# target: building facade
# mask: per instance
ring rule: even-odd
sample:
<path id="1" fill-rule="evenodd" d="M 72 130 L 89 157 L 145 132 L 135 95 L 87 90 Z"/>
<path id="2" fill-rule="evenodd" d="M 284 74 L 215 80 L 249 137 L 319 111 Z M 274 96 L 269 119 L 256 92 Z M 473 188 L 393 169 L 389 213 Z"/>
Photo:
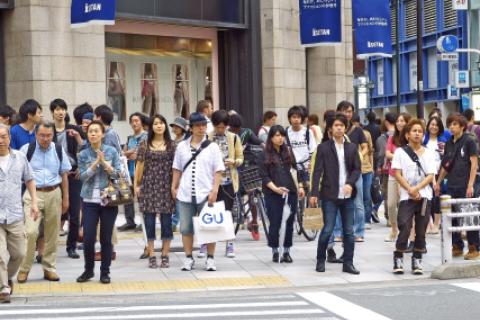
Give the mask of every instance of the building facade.
<path id="1" fill-rule="evenodd" d="M 425 100 L 425 112 L 426 116 L 435 106 L 441 108 L 444 114 L 459 110 L 461 95 L 465 90 L 455 90 L 455 73 L 459 70 L 468 70 L 468 56 L 460 53 L 458 61 L 438 61 L 436 44 L 438 38 L 444 35 L 456 35 L 459 40 L 459 47 L 464 48 L 469 47 L 467 11 L 453 11 L 452 1 L 436 0 L 425 0 L 422 2 L 423 28 L 422 32 L 423 47 L 421 51 L 424 70 L 423 77 Z M 417 51 L 416 0 L 400 0 L 399 23 L 400 71 L 400 98 L 401 110 L 416 115 L 417 91 Z M 371 58 L 368 62 L 368 75 L 374 84 L 371 100 L 371 106 L 379 113 L 391 111 L 396 111 L 396 72 L 396 56 L 390 58 Z M 395 35 L 396 17 L 394 4 L 392 0 L 392 44 L 397 45 Z"/>
<path id="2" fill-rule="evenodd" d="M 280 123 L 287 124 L 286 114 L 288 107 L 297 104 L 308 105 L 311 112 L 320 113 L 335 106 L 338 101 L 346 99 L 353 100 L 352 73 L 351 0 L 343 1 L 343 44 L 330 47 L 304 48 L 299 43 L 299 0 L 183 0 L 179 1 L 159 0 L 132 1 L 128 0 L 117 0 L 116 24 L 112 26 L 93 26 L 77 29 L 70 28 L 70 0 L 4 0 L 6 9 L 1 14 L 1 32 L 4 58 L 0 57 L 4 80 L 0 84 L 0 101 L 18 108 L 25 99 L 33 97 L 43 105 L 58 97 L 65 99 L 71 108 L 86 101 L 95 106 L 106 102 L 115 112 L 116 126 L 125 136 L 128 132 L 128 114 L 138 111 L 150 114 L 160 112 L 170 120 L 179 115 L 185 116 L 195 109 L 198 99 L 212 99 L 215 108 L 234 109 L 244 116 L 246 126 L 255 127 L 259 126 L 264 110 L 275 110 L 279 115 Z"/>

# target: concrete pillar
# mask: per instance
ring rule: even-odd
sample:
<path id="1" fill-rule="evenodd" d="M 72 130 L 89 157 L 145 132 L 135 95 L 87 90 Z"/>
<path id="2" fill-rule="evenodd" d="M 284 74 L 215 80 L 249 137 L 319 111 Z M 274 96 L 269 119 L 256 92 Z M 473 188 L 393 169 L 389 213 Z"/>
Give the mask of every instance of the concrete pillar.
<path id="1" fill-rule="evenodd" d="M 305 49 L 300 45 L 299 26 L 299 5 L 298 0 L 261 0 L 262 61 L 263 83 L 263 99 L 264 111 L 271 110 L 275 111 L 278 115 L 278 123 L 284 125 L 288 123 L 287 118 L 287 110 L 293 105 L 297 104 L 306 105 L 306 70 Z"/>
<path id="2" fill-rule="evenodd" d="M 33 98 L 39 101 L 43 106 L 47 106 L 55 98 L 63 98 L 72 109 L 77 105 L 87 101 L 94 105 L 105 103 L 106 99 L 105 50 L 105 38 L 103 25 L 77 29 L 70 29 L 70 0 L 51 0 L 47 1 L 29 0 L 17 0 L 15 10 L 4 12 L 7 102 L 17 109 L 23 101 L 29 98 Z M 50 112 L 43 112 L 48 117 Z"/>
<path id="3" fill-rule="evenodd" d="M 352 19 L 351 0 L 346 0 L 342 2 L 343 9 L 342 14 L 343 27 L 342 34 L 342 43 L 334 46 L 325 46 L 310 48 L 307 49 L 307 62 L 308 68 L 307 72 L 308 80 L 308 93 L 310 113 L 316 113 L 321 117 L 326 109 L 335 109 L 338 102 L 344 100 L 348 100 L 354 103 L 353 84 L 353 62 L 352 39 Z"/>

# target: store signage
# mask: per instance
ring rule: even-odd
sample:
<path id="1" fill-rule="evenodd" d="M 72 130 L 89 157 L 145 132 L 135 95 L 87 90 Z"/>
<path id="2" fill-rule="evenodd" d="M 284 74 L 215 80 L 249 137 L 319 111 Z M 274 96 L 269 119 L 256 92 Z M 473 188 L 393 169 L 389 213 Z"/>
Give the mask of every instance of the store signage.
<path id="1" fill-rule="evenodd" d="M 300 16 L 300 30 L 301 44 L 304 46 L 317 46 L 331 44 L 341 43 L 342 36 L 341 0 L 299 0 Z"/>
<path id="2" fill-rule="evenodd" d="M 470 108 L 470 93 L 465 93 L 467 94 L 462 94 L 461 99 L 461 103 L 463 111 L 464 110 Z"/>
<path id="3" fill-rule="evenodd" d="M 467 70 L 460 70 L 456 72 L 455 81 L 455 86 L 458 88 L 469 88 L 470 86 L 469 75 L 469 71 Z"/>
<path id="4" fill-rule="evenodd" d="M 355 34 L 355 43 L 356 55 L 358 59 L 365 59 L 374 56 L 392 57 L 391 30 L 391 20 L 389 2 L 384 0 L 357 0 L 352 2 L 353 27 Z"/>
<path id="5" fill-rule="evenodd" d="M 74 28 L 90 25 L 113 25 L 115 22 L 115 0 L 72 0 L 71 11 L 71 27 Z"/>
<path id="6" fill-rule="evenodd" d="M 447 85 L 447 99 L 458 99 L 459 97 L 459 89 L 456 87 L 451 85 Z"/>
<path id="7" fill-rule="evenodd" d="M 452 6 L 453 10 L 468 10 L 468 0 L 452 0 Z"/>
<path id="8" fill-rule="evenodd" d="M 458 48 L 458 39 L 456 36 L 450 35 L 446 35 L 448 36 L 441 36 L 437 41 L 437 48 L 439 52 L 444 53 L 451 53 L 455 52 Z"/>
<path id="9" fill-rule="evenodd" d="M 437 55 L 438 60 L 443 61 L 458 61 L 458 53 L 442 53 Z"/>

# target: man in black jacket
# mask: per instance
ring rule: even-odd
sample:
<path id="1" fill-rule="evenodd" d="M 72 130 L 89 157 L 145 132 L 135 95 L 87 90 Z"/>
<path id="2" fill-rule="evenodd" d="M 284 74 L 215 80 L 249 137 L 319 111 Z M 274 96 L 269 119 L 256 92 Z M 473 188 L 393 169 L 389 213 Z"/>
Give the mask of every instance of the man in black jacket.
<path id="1" fill-rule="evenodd" d="M 312 196 L 310 200 L 311 206 L 316 207 L 318 203 L 318 194 L 322 202 L 324 225 L 318 241 L 316 272 L 325 272 L 325 264 L 327 245 L 334 228 L 337 212 L 339 211 L 342 219 L 344 251 L 343 258 L 343 271 L 352 274 L 360 274 L 353 264 L 354 246 L 355 246 L 353 229 L 356 191 L 355 185 L 361 174 L 361 165 L 357 145 L 346 141 L 344 137 L 346 128 L 348 124 L 347 118 L 342 114 L 337 114 L 329 121 L 333 121 L 332 130 L 332 139 L 321 144 L 317 148 L 312 184 Z"/>
<path id="2" fill-rule="evenodd" d="M 68 219 L 69 223 L 69 227 L 66 250 L 69 257 L 73 259 L 79 259 L 80 257 L 76 251 L 77 240 L 79 235 L 79 219 L 81 204 L 80 192 L 82 187 L 82 184 L 78 176 L 78 171 L 77 158 L 78 146 L 83 144 L 82 131 L 80 127 L 69 124 L 68 117 L 68 108 L 66 102 L 61 99 L 54 99 L 50 105 L 50 110 L 55 123 L 53 141 L 60 144 L 63 148 L 68 156 L 72 168 L 68 175 L 69 189 L 69 195 L 70 205 L 66 214 L 62 216 L 62 221 Z"/>

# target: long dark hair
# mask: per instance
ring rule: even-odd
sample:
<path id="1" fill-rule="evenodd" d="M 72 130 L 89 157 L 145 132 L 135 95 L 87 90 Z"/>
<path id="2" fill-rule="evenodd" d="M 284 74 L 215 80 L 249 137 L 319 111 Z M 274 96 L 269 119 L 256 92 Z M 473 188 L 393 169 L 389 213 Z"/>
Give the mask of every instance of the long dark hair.
<path id="1" fill-rule="evenodd" d="M 395 132 L 393 138 L 393 142 L 396 147 L 399 147 L 403 145 L 401 137 L 402 134 L 403 133 L 398 130 L 396 123 L 395 124 Z M 402 112 L 404 113 L 400 113 L 397 118 L 396 120 L 397 122 L 399 118 L 402 117 L 406 123 L 407 125 L 412 118 L 412 116 L 408 113 Z"/>
<path id="2" fill-rule="evenodd" d="M 275 150 L 272 142 L 272 138 L 279 132 L 284 138 L 287 137 L 287 132 L 281 125 L 276 125 L 272 127 L 271 126 L 268 136 L 265 149 L 265 165 L 278 165 L 279 163 L 278 159 L 275 156 L 276 151 Z M 291 165 L 294 163 L 293 156 L 288 145 L 285 143 L 280 146 L 280 152 L 279 154 L 282 162 L 287 163 Z"/>
<path id="3" fill-rule="evenodd" d="M 171 151 L 174 147 L 174 143 L 172 139 L 171 138 L 168 126 L 167 121 L 164 116 L 160 115 L 161 114 L 156 114 L 151 118 L 151 122 L 149 124 L 148 131 L 147 144 L 152 147 L 153 147 L 152 142 L 156 133 L 153 130 L 153 126 L 155 119 L 159 119 L 165 126 L 165 131 L 163 135 L 166 145 L 166 150 Z"/>
<path id="4" fill-rule="evenodd" d="M 426 133 L 429 133 L 430 135 L 429 128 L 430 126 L 433 121 L 435 121 L 439 129 L 437 136 L 437 138 L 443 135 L 445 129 L 442 120 L 438 117 L 434 116 L 430 118 L 429 118 L 428 122 L 426 126 Z"/>

